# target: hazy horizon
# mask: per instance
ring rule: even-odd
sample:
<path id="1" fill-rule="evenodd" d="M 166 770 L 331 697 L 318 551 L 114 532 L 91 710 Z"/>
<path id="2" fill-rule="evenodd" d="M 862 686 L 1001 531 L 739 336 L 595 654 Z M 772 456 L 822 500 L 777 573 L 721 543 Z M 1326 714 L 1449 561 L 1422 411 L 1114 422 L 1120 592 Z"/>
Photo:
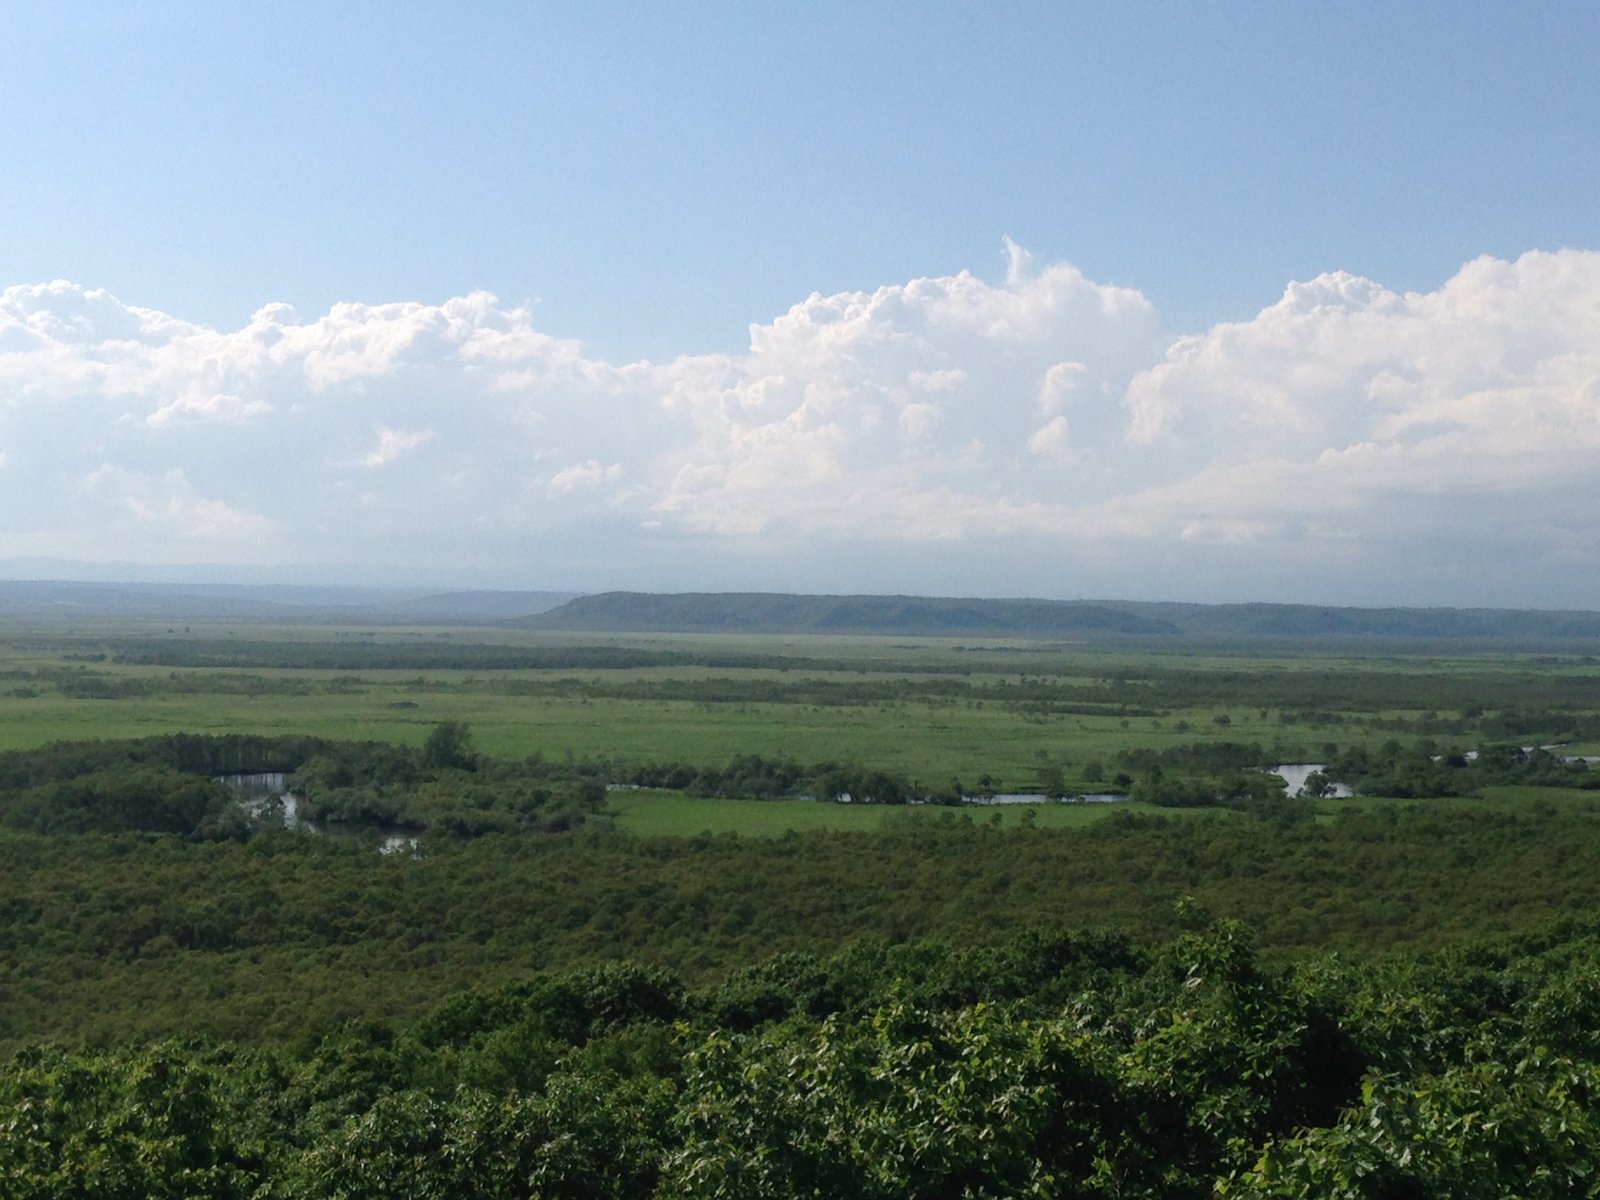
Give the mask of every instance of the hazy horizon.
<path id="1" fill-rule="evenodd" d="M 760 595 L 896 597 L 942 600 L 1042 601 L 1075 604 L 1129 604 L 1222 606 L 1281 605 L 1289 607 L 1379 609 L 1495 609 L 1507 611 L 1600 613 L 1600 607 L 1545 605 L 1446 605 L 1335 604 L 1323 601 L 1193 601 L 1178 595 L 1127 596 L 1105 595 L 1014 595 L 995 593 L 830 592 L 801 589 L 660 589 L 625 587 L 599 589 L 532 586 L 502 586 L 491 578 L 419 571 L 398 567 L 372 569 L 335 565 L 312 571 L 271 566 L 240 568 L 216 564 L 191 564 L 151 567 L 134 563 L 90 563 L 45 559 L 0 559 L 0 585 L 17 584 L 146 588 L 164 592 L 186 589 L 276 592 L 346 592 L 358 596 L 476 593 L 578 597 L 603 595 L 609 592 L 645 595 Z"/>

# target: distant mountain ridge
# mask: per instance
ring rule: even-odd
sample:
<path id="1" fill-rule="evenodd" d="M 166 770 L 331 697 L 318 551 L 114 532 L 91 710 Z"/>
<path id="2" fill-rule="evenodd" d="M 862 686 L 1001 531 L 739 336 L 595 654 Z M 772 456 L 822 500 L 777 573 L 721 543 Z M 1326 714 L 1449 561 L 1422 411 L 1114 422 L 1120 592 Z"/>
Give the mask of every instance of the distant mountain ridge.
<path id="1" fill-rule="evenodd" d="M 842 633 L 914 636 L 1239 638 L 1272 637 L 1307 639 L 1377 638 L 1561 642 L 1600 639 L 1600 612 L 1499 609 L 1365 608 L 1259 603 L 1210 605 L 1172 602 L 1086 601 L 764 593 L 675 593 L 611 592 L 579 597 L 555 609 L 514 622 L 520 628 L 585 632 Z"/>
<path id="2" fill-rule="evenodd" d="M 590 595 L 561 592 L 209 583 L 0 580 L 0 618 L 122 617 L 169 621 L 190 619 L 282 623 L 490 625 L 512 629 L 600 633 L 868 634 L 899 636 L 1155 641 L 1273 639 L 1353 645 L 1360 641 L 1494 644 L 1600 652 L 1600 612 L 1467 608 L 1368 608 L 1265 603 L 1217 604 L 1136 601 L 958 598 L 893 595 L 818 595 L 779 593 L 649 593 L 616 591 Z"/>
<path id="3" fill-rule="evenodd" d="M 539 629 L 585 631 L 646 632 L 857 633 L 1035 635 L 1085 632 L 1156 635 L 1180 632 L 1172 622 L 1123 611 L 1117 607 L 1093 603 L 1028 600 L 961 599 L 862 595 L 842 596 L 765 593 L 700 593 L 666 594 L 611 592 L 579 598 L 520 624 Z"/>

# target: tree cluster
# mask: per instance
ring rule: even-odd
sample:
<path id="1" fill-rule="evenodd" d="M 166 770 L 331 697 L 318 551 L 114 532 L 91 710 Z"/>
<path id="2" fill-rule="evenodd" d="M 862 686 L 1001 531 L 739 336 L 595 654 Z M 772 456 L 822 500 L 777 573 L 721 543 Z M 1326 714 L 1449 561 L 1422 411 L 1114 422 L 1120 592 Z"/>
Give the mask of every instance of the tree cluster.
<path id="1" fill-rule="evenodd" d="M 1222 921 L 1155 945 L 1040 929 L 981 950 L 930 942 L 768 958 L 710 988 L 693 989 L 663 970 L 622 962 L 461 993 L 410 1025 L 352 1022 L 295 1048 L 162 1041 L 99 1049 L 34 1045 L 13 1053 L 0 1078 L 0 1194 L 25 1200 L 78 1196 L 293 1200 L 742 1197 L 847 1196 L 891 1200 L 961 1196 L 1265 1200 L 1270 1197 L 1562 1198 L 1585 1194 L 1600 1165 L 1600 942 L 1592 930 L 1366 966 L 1317 959 L 1289 969 L 1263 962 L 1241 927 Z"/>

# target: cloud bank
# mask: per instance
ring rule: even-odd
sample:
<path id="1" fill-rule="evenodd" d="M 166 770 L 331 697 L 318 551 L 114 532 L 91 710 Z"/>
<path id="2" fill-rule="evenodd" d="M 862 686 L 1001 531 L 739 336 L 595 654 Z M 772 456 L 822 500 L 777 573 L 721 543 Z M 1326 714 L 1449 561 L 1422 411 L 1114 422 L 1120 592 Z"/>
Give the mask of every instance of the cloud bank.
<path id="1" fill-rule="evenodd" d="M 310 318 L 270 304 L 238 330 L 216 330 L 70 283 L 14 286 L 0 296 L 0 556 L 262 564 L 403 563 L 473 572 L 507 586 L 782 589 L 1600 607 L 1600 253 L 1570 250 L 1470 262 L 1435 292 L 1401 294 L 1341 272 L 1294 284 L 1254 318 L 1175 338 L 1140 292 L 1093 282 L 1069 264 L 1037 264 L 1010 242 L 1003 281 L 960 274 L 805 300 L 750 332 L 745 353 L 612 364 L 538 328 L 534 313 L 480 292 L 441 303 L 341 304 Z"/>

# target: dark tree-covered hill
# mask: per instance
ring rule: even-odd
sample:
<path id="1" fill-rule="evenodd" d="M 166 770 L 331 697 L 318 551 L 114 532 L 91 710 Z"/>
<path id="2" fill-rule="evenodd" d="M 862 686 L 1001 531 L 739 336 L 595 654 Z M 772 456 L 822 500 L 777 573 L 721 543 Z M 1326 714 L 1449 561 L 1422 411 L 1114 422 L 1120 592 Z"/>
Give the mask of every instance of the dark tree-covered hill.
<path id="1" fill-rule="evenodd" d="M 1058 636 L 1084 633 L 1170 635 L 1180 631 L 1174 623 L 1103 604 L 1033 600 L 954 599 L 905 596 L 847 596 L 756 593 L 709 593 L 663 594 L 612 592 L 579 598 L 549 612 L 520 622 L 531 628 L 592 631 L 791 633 L 881 633 L 907 635 Z"/>
<path id="2" fill-rule="evenodd" d="M 1537 644 L 1600 641 L 1600 613 L 1448 608 L 1366 608 L 1256 603 L 1211 605 L 1180 603 L 757 593 L 681 593 L 611 592 L 583 597 L 516 623 L 527 628 L 563 631 L 884 634 L 904 636 L 956 636 L 1202 639 L 1289 638 L 1308 640 L 1393 639 Z"/>

